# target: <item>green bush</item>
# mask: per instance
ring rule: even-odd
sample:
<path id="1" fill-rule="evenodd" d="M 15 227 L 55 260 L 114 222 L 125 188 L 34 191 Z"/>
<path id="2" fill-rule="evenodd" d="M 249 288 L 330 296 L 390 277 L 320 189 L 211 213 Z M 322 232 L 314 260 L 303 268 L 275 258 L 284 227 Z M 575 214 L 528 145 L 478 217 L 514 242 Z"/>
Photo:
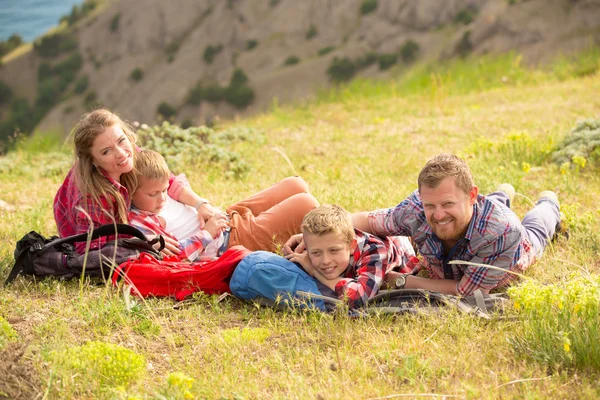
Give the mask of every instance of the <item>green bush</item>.
<path id="1" fill-rule="evenodd" d="M 48 79 L 42 82 L 38 85 L 37 94 L 35 104 L 42 109 L 47 110 L 50 108 L 60 100 L 59 97 L 61 92 L 60 83 L 58 80 Z"/>
<path id="2" fill-rule="evenodd" d="M 461 38 L 457 45 L 455 49 L 455 51 L 459 56 L 463 58 L 469 55 L 472 51 L 473 47 L 470 38 L 471 31 L 466 31 Z"/>
<path id="3" fill-rule="evenodd" d="M 336 57 L 335 56 L 327 70 L 330 80 L 334 82 L 343 82 L 351 80 L 356 72 L 356 67 L 353 61 L 346 57 L 340 58 Z"/>
<path id="4" fill-rule="evenodd" d="M 87 75 L 84 75 L 78 79 L 75 85 L 74 90 L 75 93 L 80 94 L 84 93 L 87 89 L 89 85 L 89 80 Z"/>
<path id="5" fill-rule="evenodd" d="M 138 130 L 140 146 L 157 151 L 164 156 L 168 164 L 173 171 L 180 171 L 194 166 L 211 167 L 216 168 L 227 177 L 242 178 L 250 170 L 249 166 L 238 154 L 230 150 L 233 143 L 243 141 L 258 140 L 259 136 L 254 130 L 243 128 L 231 128 L 221 132 L 217 132 L 205 126 L 183 129 L 166 121 L 161 125 Z"/>
<path id="6" fill-rule="evenodd" d="M 398 54 L 394 53 L 391 53 L 387 54 L 380 54 L 378 57 L 378 61 L 380 70 L 386 70 L 397 63 L 398 58 Z"/>
<path id="7" fill-rule="evenodd" d="M 78 347 L 69 348 L 60 352 L 51 353 L 51 362 L 62 366 L 55 370 L 64 372 L 68 377 L 69 381 L 74 383 L 83 393 L 90 388 L 113 387 L 129 387 L 145 373 L 146 367 L 146 362 L 143 356 L 121 346 L 96 341 L 92 341 Z"/>
<path id="8" fill-rule="evenodd" d="M 258 46 L 258 41 L 254 39 L 249 39 L 251 40 L 247 40 L 246 45 L 246 50 L 248 51 L 253 49 Z"/>
<path id="9" fill-rule="evenodd" d="M 173 61 L 174 57 L 178 51 L 179 49 L 179 42 L 175 40 L 174 40 L 166 47 L 165 52 L 168 58 L 169 63 Z"/>
<path id="10" fill-rule="evenodd" d="M 177 111 L 175 107 L 166 102 L 162 102 L 158 105 L 157 110 L 157 112 L 163 119 L 168 120 L 173 117 L 177 114 Z"/>
<path id="11" fill-rule="evenodd" d="M 249 80 L 247 76 L 242 69 L 238 67 L 234 71 L 230 80 L 230 86 L 240 86 L 246 84 Z"/>
<path id="12" fill-rule="evenodd" d="M 67 59 L 53 67 L 53 74 L 61 77 L 61 79 L 68 80 L 67 84 L 73 80 L 74 76 L 81 67 L 83 63 L 83 60 L 79 52 L 73 52 Z"/>
<path id="13" fill-rule="evenodd" d="M 2 81 L 0 81 L 0 105 L 9 103 L 9 102 L 13 97 L 13 93 L 11 89 L 7 84 Z"/>
<path id="14" fill-rule="evenodd" d="M 93 10 L 97 7 L 97 0 L 87 0 L 80 6 L 74 5 L 70 14 L 60 18 L 60 22 L 64 22 L 71 26 L 89 14 Z"/>
<path id="15" fill-rule="evenodd" d="M 21 36 L 17 34 L 13 34 L 5 41 L 0 41 L 0 58 L 6 54 L 10 53 L 11 51 L 20 46 L 23 42 L 22 38 Z"/>
<path id="16" fill-rule="evenodd" d="M 420 50 L 420 47 L 418 43 L 412 40 L 407 40 L 402 46 L 399 53 L 401 58 L 403 62 L 408 63 L 412 62 L 416 59 L 418 54 Z"/>
<path id="17" fill-rule="evenodd" d="M 243 85 L 245 86 L 231 86 L 225 89 L 224 96 L 226 101 L 231 104 L 239 108 L 244 108 L 253 102 L 255 96 L 254 91 L 251 87 Z"/>
<path id="18" fill-rule="evenodd" d="M 226 90 L 216 83 L 212 83 L 204 87 L 202 93 L 203 99 L 213 103 L 216 103 L 224 99 L 224 90 Z"/>
<path id="19" fill-rule="evenodd" d="M 362 56 L 357 58 L 354 62 L 354 64 L 357 70 L 366 68 L 375 63 L 379 60 L 379 56 L 374 52 L 368 52 Z"/>
<path id="20" fill-rule="evenodd" d="M 290 56 L 284 61 L 283 65 L 285 66 L 289 66 L 298 64 L 300 61 L 300 59 L 296 56 Z"/>
<path id="21" fill-rule="evenodd" d="M 585 165 L 588 160 L 592 163 L 596 163 L 600 164 L 600 120 L 593 120 L 589 119 L 578 123 L 576 127 L 570 132 L 558 146 L 556 150 L 552 155 L 552 161 L 559 165 L 565 165 L 570 166 L 574 161 L 580 159 L 579 164 Z"/>
<path id="22" fill-rule="evenodd" d="M 322 48 L 318 50 L 317 54 L 319 55 L 317 56 L 322 56 L 327 54 L 335 50 L 337 48 L 334 46 L 328 46 L 323 48 Z"/>
<path id="23" fill-rule="evenodd" d="M 144 75 L 143 70 L 138 67 L 132 70 L 129 77 L 132 81 L 137 82 L 141 81 Z"/>
<path id="24" fill-rule="evenodd" d="M 96 108 L 99 107 L 100 103 L 99 104 L 97 93 L 93 91 L 91 91 L 85 96 L 84 101 L 84 105 L 87 110 L 91 110 Z"/>
<path id="25" fill-rule="evenodd" d="M 213 62 L 215 57 L 222 51 L 223 47 L 220 43 L 219 45 L 214 46 L 210 45 L 206 47 L 203 56 L 204 60 L 209 64 Z"/>
<path id="26" fill-rule="evenodd" d="M 360 12 L 362 15 L 366 15 L 375 11 L 378 5 L 377 0 L 363 0 L 363 1 L 360 8 Z"/>
<path id="27" fill-rule="evenodd" d="M 19 131 L 28 133 L 32 131 L 33 127 L 39 122 L 39 114 L 31 107 L 26 99 L 22 98 L 14 98 L 10 104 L 10 107 L 8 115 L 0 125 L 0 143 L 6 143 L 9 138 L 12 137 L 15 131 Z"/>
<path id="28" fill-rule="evenodd" d="M 76 39 L 72 33 L 66 31 L 62 31 L 46 35 L 41 38 L 34 41 L 33 46 L 34 50 L 42 57 L 48 58 L 52 58 L 64 53 L 76 49 L 78 45 Z"/>
<path id="29" fill-rule="evenodd" d="M 462 24 L 467 25 L 471 23 L 474 19 L 478 13 L 478 9 L 476 7 L 472 6 L 465 7 L 467 8 L 462 9 L 456 14 L 454 18 L 454 22 L 457 24 Z"/>
<path id="30" fill-rule="evenodd" d="M 317 36 L 318 32 L 316 28 L 313 24 L 311 24 L 305 36 L 306 40 L 309 40 Z"/>
<path id="31" fill-rule="evenodd" d="M 552 285 L 543 285 L 530 280 L 518 286 L 509 288 L 508 292 L 513 301 L 519 320 L 519 325 L 523 329 L 510 341 L 518 354 L 547 366 L 551 369 L 568 368 L 600 371 L 600 332 L 598 328 L 600 309 L 600 279 L 590 274 L 583 276 L 575 274 L 566 280 Z"/>
<path id="32" fill-rule="evenodd" d="M 118 12 L 113 17 L 110 24 L 110 31 L 112 32 L 116 32 L 119 28 L 121 14 L 122 13 Z"/>

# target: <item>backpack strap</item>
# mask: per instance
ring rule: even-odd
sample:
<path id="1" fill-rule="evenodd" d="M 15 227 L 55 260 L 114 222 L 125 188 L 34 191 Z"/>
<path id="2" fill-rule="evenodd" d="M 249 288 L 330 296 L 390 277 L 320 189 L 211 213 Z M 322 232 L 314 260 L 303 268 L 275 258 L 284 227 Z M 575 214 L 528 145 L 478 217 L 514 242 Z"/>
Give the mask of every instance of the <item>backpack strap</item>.
<path id="1" fill-rule="evenodd" d="M 123 234 L 133 236 L 144 241 L 148 241 L 145 235 L 138 229 L 130 225 L 124 224 L 106 224 L 108 225 L 103 225 L 93 230 L 91 236 L 91 240 L 93 240 L 102 237 L 119 234 Z M 42 250 L 65 243 L 72 244 L 79 242 L 84 242 L 88 240 L 88 233 L 82 233 L 80 234 L 54 240 L 44 245 Z M 161 245 L 164 241 L 164 238 L 161 242 Z"/>

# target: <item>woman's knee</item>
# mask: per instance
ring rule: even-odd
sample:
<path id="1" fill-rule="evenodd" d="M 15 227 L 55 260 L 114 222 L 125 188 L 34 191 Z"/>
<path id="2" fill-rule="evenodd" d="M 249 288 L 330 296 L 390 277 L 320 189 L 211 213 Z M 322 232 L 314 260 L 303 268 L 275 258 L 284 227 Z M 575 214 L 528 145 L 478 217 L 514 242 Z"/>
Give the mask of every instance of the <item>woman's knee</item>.
<path id="1" fill-rule="evenodd" d="M 300 193 L 292 197 L 294 203 L 294 208 L 298 210 L 298 212 L 302 214 L 302 218 L 307 213 L 313 209 L 320 206 L 319 201 L 312 195 L 308 193 Z"/>

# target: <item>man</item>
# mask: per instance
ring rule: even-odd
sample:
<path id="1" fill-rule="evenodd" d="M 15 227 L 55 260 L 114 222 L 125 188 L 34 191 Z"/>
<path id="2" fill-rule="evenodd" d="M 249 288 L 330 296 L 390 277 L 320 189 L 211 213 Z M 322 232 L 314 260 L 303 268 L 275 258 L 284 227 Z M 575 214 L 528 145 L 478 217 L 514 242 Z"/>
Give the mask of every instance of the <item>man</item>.
<path id="1" fill-rule="evenodd" d="M 393 288 L 416 288 L 456 295 L 470 295 L 479 288 L 484 292 L 508 284 L 515 275 L 507 271 L 521 273 L 536 261 L 560 227 L 559 201 L 555 193 L 550 191 L 542 191 L 534 208 L 526 214 L 522 222 L 509 208 L 516 191 L 510 184 L 501 184 L 497 191 L 487 196 L 480 195 L 469 168 L 463 160 L 454 155 L 440 154 L 427 162 L 418 177 L 418 189 L 396 207 L 353 214 L 353 223 L 356 228 L 379 236 L 400 235 L 411 236 L 423 258 L 421 263 L 429 273 L 431 279 L 391 272 L 386 276 L 386 283 Z M 459 261 L 489 265 L 493 268 L 463 263 Z"/>

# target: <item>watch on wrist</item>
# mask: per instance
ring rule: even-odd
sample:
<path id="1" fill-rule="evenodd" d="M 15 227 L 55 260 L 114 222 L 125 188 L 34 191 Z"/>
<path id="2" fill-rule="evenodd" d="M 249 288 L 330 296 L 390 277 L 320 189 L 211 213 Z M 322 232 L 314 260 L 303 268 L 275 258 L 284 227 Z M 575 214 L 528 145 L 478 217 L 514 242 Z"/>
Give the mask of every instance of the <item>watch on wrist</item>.
<path id="1" fill-rule="evenodd" d="M 395 289 L 404 289 L 406 284 L 406 275 L 404 274 L 402 274 L 398 276 L 395 281 Z"/>

